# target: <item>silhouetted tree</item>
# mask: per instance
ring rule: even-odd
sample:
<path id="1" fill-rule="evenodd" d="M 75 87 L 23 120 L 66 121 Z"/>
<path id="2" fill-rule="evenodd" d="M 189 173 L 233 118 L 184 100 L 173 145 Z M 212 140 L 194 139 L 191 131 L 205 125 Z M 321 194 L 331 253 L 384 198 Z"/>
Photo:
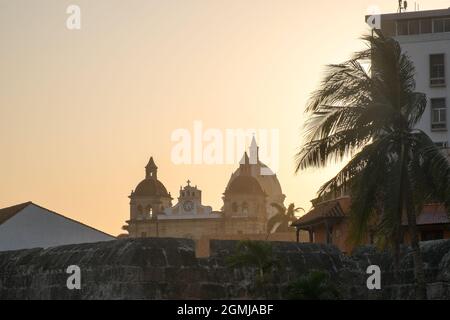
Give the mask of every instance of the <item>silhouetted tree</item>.
<path id="1" fill-rule="evenodd" d="M 244 240 L 237 243 L 235 252 L 227 258 L 227 264 L 231 267 L 238 267 L 255 268 L 257 271 L 255 287 L 263 290 L 265 297 L 269 298 L 266 286 L 270 283 L 272 271 L 280 264 L 274 253 L 272 243 L 267 242 Z"/>
<path id="2" fill-rule="evenodd" d="M 363 38 L 368 45 L 368 49 L 357 53 L 348 61 L 337 65 L 330 65 L 319 90 L 314 93 L 306 110 L 309 118 L 305 126 L 305 143 L 297 156 L 297 171 L 310 167 L 322 167 L 334 160 L 342 160 L 349 155 L 351 159 L 340 172 L 320 189 L 319 194 L 332 191 L 350 190 L 352 198 L 351 215 L 351 239 L 358 244 L 366 237 L 369 226 L 375 222 L 377 236 L 386 239 L 398 256 L 402 221 L 408 221 L 417 287 L 416 298 L 426 299 L 426 286 L 415 216 L 420 213 L 425 203 L 431 199 L 442 201 L 448 205 L 450 201 L 450 191 L 449 187 L 450 173 L 449 163 L 444 154 L 423 131 L 415 128 L 426 108 L 427 100 L 425 94 L 415 92 L 414 67 L 407 55 L 403 53 L 398 42 L 391 38 L 384 37 L 379 31 L 372 35 Z M 368 68 L 363 67 L 366 62 L 371 64 Z"/>
<path id="3" fill-rule="evenodd" d="M 271 206 L 277 209 L 277 214 L 270 218 L 267 223 L 268 238 L 271 233 L 280 232 L 286 232 L 290 231 L 290 224 L 297 220 L 295 214 L 300 211 L 304 211 L 304 209 L 300 207 L 296 208 L 294 203 L 292 203 L 286 208 L 276 203 L 272 203 Z"/>
<path id="4" fill-rule="evenodd" d="M 307 274 L 302 276 L 298 279 L 292 282 L 288 287 L 287 295 L 288 299 L 295 300 L 328 300 L 337 299 L 340 297 L 337 285 L 333 282 L 328 272 L 317 270 L 313 270 Z"/>

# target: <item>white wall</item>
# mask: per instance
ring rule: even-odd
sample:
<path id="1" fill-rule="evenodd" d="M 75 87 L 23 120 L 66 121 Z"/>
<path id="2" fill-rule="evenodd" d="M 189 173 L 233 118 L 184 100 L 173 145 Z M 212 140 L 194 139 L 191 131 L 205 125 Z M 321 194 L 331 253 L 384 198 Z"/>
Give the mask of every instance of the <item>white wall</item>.
<path id="1" fill-rule="evenodd" d="M 77 222 L 58 215 L 33 204 L 31 204 L 8 220 L 0 225 L 0 251 L 14 250 L 18 249 L 44 247 L 43 248 L 62 245 L 106 241 L 114 240 L 115 238 Z"/>
<path id="2" fill-rule="evenodd" d="M 399 36 L 395 38 L 401 44 L 402 48 L 412 60 L 416 69 L 416 91 L 424 93 L 427 95 L 428 104 L 427 109 L 424 114 L 417 127 L 424 131 L 436 142 L 448 142 L 450 145 L 450 131 L 431 131 L 431 115 L 430 98 L 446 98 L 447 106 L 447 129 L 450 129 L 450 33 L 437 33 L 435 34 L 428 34 L 409 36 Z M 436 88 L 430 87 L 430 74 L 429 56 L 432 54 L 440 54 L 445 53 L 446 79 L 446 87 L 442 87 Z"/>

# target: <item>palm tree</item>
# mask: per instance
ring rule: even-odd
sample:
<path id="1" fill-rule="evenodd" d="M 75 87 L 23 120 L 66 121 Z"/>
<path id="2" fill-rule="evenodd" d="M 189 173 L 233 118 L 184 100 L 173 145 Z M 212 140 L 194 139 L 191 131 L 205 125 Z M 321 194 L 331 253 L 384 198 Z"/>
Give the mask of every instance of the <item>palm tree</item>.
<path id="1" fill-rule="evenodd" d="M 426 300 L 426 285 L 416 223 L 416 214 L 420 213 L 426 201 L 438 200 L 450 205 L 450 191 L 449 187 L 450 173 L 449 163 L 445 156 L 425 133 L 415 127 L 425 110 L 427 103 L 426 95 L 415 91 L 414 66 L 395 40 L 378 33 L 363 37 L 369 48 L 355 54 L 351 59 L 341 64 L 328 66 L 328 71 L 320 89 L 314 93 L 306 109 L 309 118 L 304 126 L 306 142 L 297 155 L 297 171 L 310 167 L 324 167 L 331 161 L 341 161 L 347 157 L 352 158 L 340 172 L 320 188 L 319 193 L 348 191 L 352 195 L 351 218 L 351 240 L 358 244 L 367 236 L 368 228 L 374 225 L 377 236 L 383 239 L 393 247 L 397 256 L 401 240 L 400 231 L 403 219 L 407 220 L 410 235 L 417 289 L 415 297 Z M 365 62 L 371 62 L 370 67 L 364 68 Z"/>
<path id="2" fill-rule="evenodd" d="M 331 277 L 329 273 L 324 271 L 318 270 L 312 270 L 291 283 L 288 287 L 288 298 L 292 300 L 324 300 L 339 299 L 339 293 L 338 286 L 333 282 Z"/>
<path id="3" fill-rule="evenodd" d="M 301 207 L 296 208 L 294 203 L 290 204 L 287 209 L 280 205 L 276 203 L 272 203 L 271 206 L 278 210 L 277 214 L 273 216 L 268 220 L 267 224 L 267 228 L 268 236 L 272 233 L 277 232 L 288 232 L 290 227 L 291 223 L 297 220 L 296 213 L 300 211 L 306 211 Z"/>
<path id="4" fill-rule="evenodd" d="M 279 266 L 279 260 L 275 255 L 272 244 L 269 242 L 262 242 L 256 241 L 245 240 L 238 242 L 235 252 L 227 258 L 227 263 L 229 267 L 244 267 L 257 269 L 256 283 L 256 287 L 263 290 L 266 298 L 269 298 L 266 288 L 267 285 L 270 281 L 272 271 Z"/>

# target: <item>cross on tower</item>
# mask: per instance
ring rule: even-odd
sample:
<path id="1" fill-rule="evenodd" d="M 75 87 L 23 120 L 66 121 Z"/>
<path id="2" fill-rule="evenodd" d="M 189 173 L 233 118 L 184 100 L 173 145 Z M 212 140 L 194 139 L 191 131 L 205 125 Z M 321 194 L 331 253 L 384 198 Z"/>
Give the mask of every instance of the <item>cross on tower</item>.
<path id="1" fill-rule="evenodd" d="M 187 181 L 187 185 L 190 186 L 191 181 L 188 179 Z"/>

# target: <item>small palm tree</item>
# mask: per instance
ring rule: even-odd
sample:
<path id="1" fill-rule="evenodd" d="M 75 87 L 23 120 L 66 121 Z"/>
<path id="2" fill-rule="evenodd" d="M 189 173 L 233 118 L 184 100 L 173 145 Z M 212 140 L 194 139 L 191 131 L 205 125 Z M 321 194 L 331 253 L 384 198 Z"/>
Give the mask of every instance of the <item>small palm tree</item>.
<path id="1" fill-rule="evenodd" d="M 332 282 L 330 275 L 326 271 L 314 270 L 307 274 L 302 276 L 288 286 L 288 298 L 292 300 L 324 300 L 339 299 L 339 292 L 336 284 Z"/>
<path id="2" fill-rule="evenodd" d="M 269 242 L 265 242 L 245 240 L 237 243 L 236 250 L 232 255 L 227 258 L 227 263 L 229 267 L 237 267 L 256 268 L 258 272 L 256 279 L 256 287 L 263 290 L 267 299 L 268 295 L 266 288 L 267 285 L 270 281 L 271 277 L 271 273 L 275 268 L 279 266 L 279 262 L 274 253 L 272 244 Z"/>
<path id="3" fill-rule="evenodd" d="M 294 203 L 290 204 L 287 209 L 280 205 L 276 203 L 272 203 L 271 206 L 278 210 L 277 214 L 270 218 L 267 223 L 267 231 L 269 236 L 271 233 L 280 232 L 288 232 L 290 227 L 291 223 L 297 220 L 296 213 L 300 211 L 306 211 L 301 207 L 296 208 Z"/>
<path id="4" fill-rule="evenodd" d="M 423 131 L 415 128 L 427 106 L 426 96 L 415 91 L 414 66 L 394 39 L 384 37 L 379 31 L 373 35 L 362 38 L 368 43 L 369 49 L 356 53 L 350 60 L 338 65 L 331 65 L 320 89 L 314 93 L 306 111 L 310 117 L 305 126 L 306 142 L 297 156 L 297 171 L 310 167 L 322 167 L 334 160 L 340 161 L 350 155 L 351 159 L 340 172 L 320 189 L 319 193 L 349 191 L 352 197 L 351 216 L 351 239 L 356 243 L 363 242 L 370 226 L 375 223 L 377 236 L 385 239 L 394 248 L 397 257 L 399 251 L 401 228 L 404 218 L 408 223 L 417 285 L 416 298 L 426 299 L 426 285 L 416 223 L 416 217 L 427 201 L 438 200 L 450 205 L 450 165 L 444 154 Z M 369 70 L 363 66 L 366 62 L 371 62 Z"/>

